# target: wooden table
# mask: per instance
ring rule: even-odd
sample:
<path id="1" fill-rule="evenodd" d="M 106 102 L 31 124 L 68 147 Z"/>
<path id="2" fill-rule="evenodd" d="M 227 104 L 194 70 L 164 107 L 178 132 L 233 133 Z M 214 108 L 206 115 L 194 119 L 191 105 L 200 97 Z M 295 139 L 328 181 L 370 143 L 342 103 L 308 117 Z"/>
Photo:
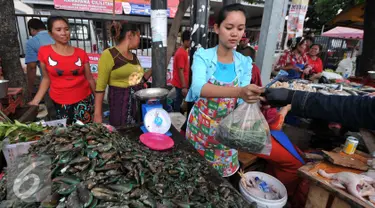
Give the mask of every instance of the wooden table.
<path id="1" fill-rule="evenodd" d="M 256 155 L 250 153 L 242 152 L 239 151 L 238 156 L 239 162 L 240 162 L 243 169 L 245 170 L 251 166 L 256 162 L 257 162 L 258 158 Z"/>
<path id="2" fill-rule="evenodd" d="M 325 166 L 333 168 L 338 172 L 345 171 L 357 173 L 361 173 L 361 171 L 356 170 L 344 167 L 336 166 L 327 162 L 320 162 L 318 163 L 309 163 L 299 169 L 299 174 L 310 181 L 310 187 L 306 203 L 305 208 L 348 208 L 367 207 L 365 208 L 375 207 L 351 195 L 347 192 L 345 190 L 336 188 L 331 185 L 330 184 L 328 179 L 325 179 L 317 174 L 317 170 L 321 167 L 325 167 Z"/>

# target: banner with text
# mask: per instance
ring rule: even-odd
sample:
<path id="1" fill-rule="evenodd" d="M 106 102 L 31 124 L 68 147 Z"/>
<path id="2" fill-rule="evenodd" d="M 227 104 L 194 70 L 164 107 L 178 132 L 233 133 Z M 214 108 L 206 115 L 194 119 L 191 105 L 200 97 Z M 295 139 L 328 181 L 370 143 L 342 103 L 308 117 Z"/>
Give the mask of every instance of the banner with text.
<path id="1" fill-rule="evenodd" d="M 123 9 L 125 14 L 136 15 L 150 16 L 151 15 L 151 11 L 150 0 L 123 0 L 124 2 L 122 3 Z M 179 0 L 168 0 L 167 9 L 167 16 L 170 18 L 174 18 L 177 11 L 178 3 L 179 5 Z"/>
<path id="2" fill-rule="evenodd" d="M 85 11 L 97 13 L 106 13 L 110 14 L 113 13 L 113 0 L 54 0 L 54 3 L 55 9 L 67 10 L 76 11 Z M 117 1 L 115 3 L 115 13 L 118 14 L 122 14 L 122 3 Z"/>

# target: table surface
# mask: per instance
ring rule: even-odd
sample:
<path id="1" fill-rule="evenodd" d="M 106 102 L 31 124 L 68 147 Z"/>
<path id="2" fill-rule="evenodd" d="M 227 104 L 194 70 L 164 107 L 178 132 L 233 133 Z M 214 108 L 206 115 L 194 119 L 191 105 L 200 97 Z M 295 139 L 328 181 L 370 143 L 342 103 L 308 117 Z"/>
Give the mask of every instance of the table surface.
<path id="1" fill-rule="evenodd" d="M 299 169 L 299 175 L 309 180 L 311 184 L 314 184 L 326 190 L 332 194 L 340 198 L 346 202 L 352 206 L 350 207 L 374 207 L 368 204 L 367 204 L 363 201 L 353 196 L 344 190 L 333 187 L 329 182 L 329 180 L 322 177 L 318 175 L 317 170 L 322 166 L 327 167 L 327 169 L 334 170 L 332 171 L 326 171 L 330 173 L 335 172 L 347 171 L 357 173 L 361 173 L 361 171 L 356 170 L 348 168 L 338 166 L 331 164 L 327 162 L 319 162 L 317 163 L 309 163 L 303 166 Z"/>

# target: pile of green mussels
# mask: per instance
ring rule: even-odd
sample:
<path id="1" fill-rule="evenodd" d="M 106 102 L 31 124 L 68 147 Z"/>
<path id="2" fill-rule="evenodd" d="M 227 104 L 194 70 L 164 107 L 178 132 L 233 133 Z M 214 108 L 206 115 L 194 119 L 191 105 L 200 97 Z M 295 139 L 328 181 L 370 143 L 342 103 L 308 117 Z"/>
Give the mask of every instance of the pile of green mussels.
<path id="1" fill-rule="evenodd" d="M 234 188 L 227 182 L 213 176 L 213 169 L 191 148 L 175 148 L 166 152 L 152 151 L 139 142 L 137 131 L 131 130 L 125 133 L 111 133 L 102 124 L 90 124 L 83 126 L 74 125 L 67 128 L 55 128 L 45 135 L 34 145 L 29 149 L 29 154 L 48 155 L 53 160 L 50 175 L 53 181 L 51 196 L 40 204 L 40 207 L 56 207 L 61 208 L 92 207 L 116 207 L 120 208 L 133 207 L 139 208 L 146 207 L 166 207 L 251 207 Z"/>

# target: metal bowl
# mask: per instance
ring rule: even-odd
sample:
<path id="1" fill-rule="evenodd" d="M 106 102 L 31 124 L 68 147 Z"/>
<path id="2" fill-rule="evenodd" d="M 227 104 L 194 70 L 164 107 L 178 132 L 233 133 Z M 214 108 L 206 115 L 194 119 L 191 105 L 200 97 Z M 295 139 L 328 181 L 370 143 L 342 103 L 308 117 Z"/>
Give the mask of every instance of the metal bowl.
<path id="1" fill-rule="evenodd" d="M 134 94 L 136 98 L 143 101 L 144 100 L 158 99 L 162 99 L 166 98 L 169 92 L 169 90 L 162 88 L 149 88 L 147 89 L 143 89 L 138 91 Z"/>
<path id="2" fill-rule="evenodd" d="M 374 80 L 375 80 L 375 71 L 368 71 L 368 73 L 371 79 Z"/>
<path id="3" fill-rule="evenodd" d="M 0 99 L 6 97 L 8 92 L 8 88 L 9 80 L 0 80 Z"/>

